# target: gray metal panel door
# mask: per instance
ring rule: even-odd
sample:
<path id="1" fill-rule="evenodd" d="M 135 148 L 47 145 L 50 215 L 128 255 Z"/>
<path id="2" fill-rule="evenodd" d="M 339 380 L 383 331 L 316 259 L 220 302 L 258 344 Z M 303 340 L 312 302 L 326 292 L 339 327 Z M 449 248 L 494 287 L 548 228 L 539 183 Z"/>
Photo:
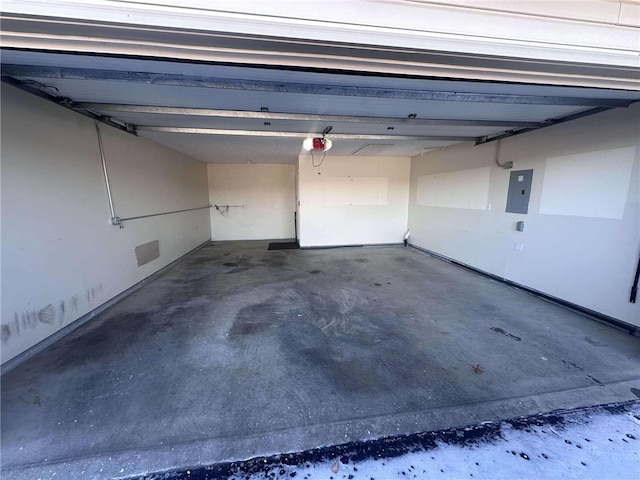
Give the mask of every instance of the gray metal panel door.
<path id="1" fill-rule="evenodd" d="M 506 208 L 506 212 L 513 213 L 527 214 L 528 212 L 529 201 L 532 182 L 533 170 L 528 170 L 512 171 L 510 174 L 510 178 Z"/>

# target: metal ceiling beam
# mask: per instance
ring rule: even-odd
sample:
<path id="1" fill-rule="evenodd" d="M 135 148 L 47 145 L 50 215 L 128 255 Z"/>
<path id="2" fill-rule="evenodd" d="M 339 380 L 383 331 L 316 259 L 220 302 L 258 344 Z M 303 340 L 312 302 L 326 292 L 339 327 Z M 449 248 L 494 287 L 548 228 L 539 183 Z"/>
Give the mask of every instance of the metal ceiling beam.
<path id="1" fill-rule="evenodd" d="M 568 115 L 547 120 L 536 127 L 530 128 L 524 128 L 511 130 L 504 132 L 498 134 L 480 137 L 476 140 L 475 145 L 479 145 L 526 133 L 559 124 L 567 122 L 610 110 L 612 108 L 595 108 Z"/>
<path id="2" fill-rule="evenodd" d="M 11 85 L 24 91 L 61 106 L 105 124 L 131 134 L 136 135 L 135 127 L 131 124 L 115 122 L 111 117 L 99 114 L 77 106 L 73 101 L 65 97 L 56 95 L 49 93 L 44 90 L 45 86 L 32 82 L 16 79 L 9 76 L 2 75 L 1 81 L 7 84 Z"/>
<path id="3" fill-rule="evenodd" d="M 247 136 L 268 137 L 291 138 L 306 138 L 321 135 L 314 133 L 274 131 L 240 130 L 201 128 L 160 126 L 153 126 L 137 125 L 135 129 L 139 132 L 186 133 L 191 134 L 223 135 L 234 136 Z M 336 139 L 388 140 L 403 141 L 449 141 L 453 142 L 472 141 L 477 141 L 477 136 L 414 136 L 362 134 L 335 134 L 331 133 L 328 138 Z"/>
<path id="4" fill-rule="evenodd" d="M 122 112 L 133 113 L 173 115 L 252 119 L 285 120 L 322 122 L 333 122 L 379 124 L 435 126 L 460 127 L 499 127 L 528 128 L 541 126 L 540 122 L 508 121 L 474 120 L 382 117 L 291 113 L 260 111 L 228 110 L 197 108 L 170 107 L 143 105 L 100 103 L 78 103 L 83 108 L 95 111 Z"/>
<path id="5" fill-rule="evenodd" d="M 2 66 L 2 74 L 14 77 L 131 82 L 157 85 L 237 90 L 274 93 L 318 95 L 394 99 L 399 100 L 464 102 L 567 106 L 614 107 L 626 107 L 634 100 L 620 99 L 580 97 L 476 93 L 472 92 L 442 91 L 416 89 L 401 89 L 317 84 L 236 79 L 155 73 L 57 67 L 31 66 L 6 64 Z"/>

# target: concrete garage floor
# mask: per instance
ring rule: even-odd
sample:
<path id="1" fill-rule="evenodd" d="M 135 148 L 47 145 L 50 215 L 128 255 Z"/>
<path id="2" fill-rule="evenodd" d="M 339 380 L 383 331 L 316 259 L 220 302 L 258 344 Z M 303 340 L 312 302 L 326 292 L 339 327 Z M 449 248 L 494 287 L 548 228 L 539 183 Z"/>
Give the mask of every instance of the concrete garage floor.
<path id="1" fill-rule="evenodd" d="M 635 399 L 640 390 L 640 339 L 494 281 L 409 248 L 395 247 L 267 251 L 268 242 L 222 242 L 202 248 L 95 319 L 2 377 L 2 476 L 8 478 L 126 478 L 137 474 L 246 458 L 391 435 L 440 429 L 567 408 Z"/>

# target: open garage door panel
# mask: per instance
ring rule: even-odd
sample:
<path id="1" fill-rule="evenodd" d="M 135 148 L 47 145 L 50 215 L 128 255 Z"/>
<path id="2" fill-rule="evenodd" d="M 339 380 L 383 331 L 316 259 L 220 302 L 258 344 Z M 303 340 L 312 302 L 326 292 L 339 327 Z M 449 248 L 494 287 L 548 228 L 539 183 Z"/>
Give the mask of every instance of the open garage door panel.
<path id="1" fill-rule="evenodd" d="M 303 138 L 319 134 L 331 125 L 334 155 L 353 155 L 365 148 L 377 155 L 418 155 L 426 150 L 461 142 L 483 143 L 609 109 L 627 106 L 640 98 L 638 91 L 427 79 L 269 68 L 254 66 L 217 65 L 140 59 L 4 50 L 2 72 L 5 81 L 134 134 L 146 137 L 206 162 L 244 162 L 249 158 L 260 163 L 293 163 L 300 152 Z"/>

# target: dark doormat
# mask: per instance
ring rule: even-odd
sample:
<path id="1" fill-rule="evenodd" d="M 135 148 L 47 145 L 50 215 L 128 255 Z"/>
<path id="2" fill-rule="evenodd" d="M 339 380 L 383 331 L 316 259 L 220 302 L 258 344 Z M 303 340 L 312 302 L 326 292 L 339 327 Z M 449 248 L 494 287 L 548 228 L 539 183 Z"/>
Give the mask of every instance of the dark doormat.
<path id="1" fill-rule="evenodd" d="M 298 249 L 300 248 L 299 243 L 296 241 L 292 242 L 279 242 L 269 243 L 268 250 L 279 250 Z"/>

